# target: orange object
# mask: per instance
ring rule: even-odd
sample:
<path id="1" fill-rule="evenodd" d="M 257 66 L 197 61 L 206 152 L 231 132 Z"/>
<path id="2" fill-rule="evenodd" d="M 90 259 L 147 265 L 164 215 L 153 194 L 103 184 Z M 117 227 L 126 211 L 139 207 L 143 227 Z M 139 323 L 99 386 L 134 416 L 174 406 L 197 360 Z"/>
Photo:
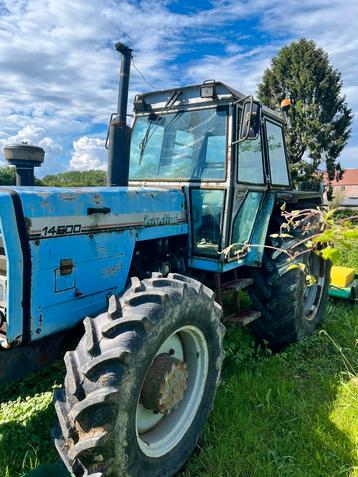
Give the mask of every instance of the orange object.
<path id="1" fill-rule="evenodd" d="M 287 108 L 291 106 L 292 106 L 292 102 L 291 99 L 287 98 L 283 99 L 285 100 L 282 100 L 280 107 L 282 109 Z"/>

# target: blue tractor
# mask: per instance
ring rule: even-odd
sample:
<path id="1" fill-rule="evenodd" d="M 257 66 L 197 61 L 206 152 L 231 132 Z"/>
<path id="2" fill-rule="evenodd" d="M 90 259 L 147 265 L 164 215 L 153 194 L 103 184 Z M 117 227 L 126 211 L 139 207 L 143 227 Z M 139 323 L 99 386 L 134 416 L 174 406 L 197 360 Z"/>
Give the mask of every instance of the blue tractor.
<path id="1" fill-rule="evenodd" d="M 316 254 L 305 254 L 308 269 L 318 280 L 309 288 L 301 271 L 288 266 L 287 247 L 299 242 L 302 231 L 296 228 L 289 240 L 275 238 L 275 250 L 266 247 L 282 224 L 280 208 L 285 201 L 287 209 L 300 209 L 321 203 L 320 193 L 294 191 L 290 179 L 281 115 L 218 81 L 207 81 L 203 84 L 138 95 L 134 98 L 134 119 L 131 128 L 126 123 L 131 50 L 119 42 L 115 47 L 123 55 L 117 113 L 111 116 L 108 138 L 108 187 L 74 189 L 33 187 L 33 168 L 43 160 L 43 150 L 26 145 L 5 147 L 5 156 L 17 169 L 18 187 L 3 187 L 0 191 L 0 337 L 1 381 L 17 378 L 50 362 L 63 350 L 67 373 L 63 388 L 54 394 L 58 423 L 53 432 L 57 448 L 68 469 L 77 477 L 167 477 L 175 475 L 193 451 L 213 405 L 223 359 L 222 293 L 224 289 L 237 298 L 235 312 L 230 318 L 249 327 L 275 349 L 291 343 L 314 330 L 321 321 L 329 282 L 329 265 Z M 240 310 L 239 291 L 244 287 L 253 302 L 250 310 Z"/>

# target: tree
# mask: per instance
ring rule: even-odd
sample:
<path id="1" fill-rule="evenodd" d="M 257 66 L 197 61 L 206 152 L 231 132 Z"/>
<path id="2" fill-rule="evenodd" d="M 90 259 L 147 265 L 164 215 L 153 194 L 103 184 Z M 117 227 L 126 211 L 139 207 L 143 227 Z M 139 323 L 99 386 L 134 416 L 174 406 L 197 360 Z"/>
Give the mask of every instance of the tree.
<path id="1" fill-rule="evenodd" d="M 47 175 L 41 179 L 42 185 L 46 186 L 57 187 L 75 187 L 98 186 L 104 186 L 106 182 L 106 172 L 99 170 L 91 170 L 87 171 L 70 171 L 53 175 Z"/>
<path id="2" fill-rule="evenodd" d="M 290 98 L 293 106 L 285 109 L 283 114 L 286 128 L 287 146 L 293 180 L 297 182 L 301 180 L 314 180 L 314 174 L 321 164 L 326 170 L 330 181 L 342 177 L 343 172 L 338 159 L 349 138 L 351 132 L 352 114 L 342 93 L 343 84 L 340 72 L 331 65 L 327 53 L 322 49 L 317 47 L 314 41 L 302 39 L 282 48 L 276 57 L 272 58 L 270 67 L 265 70 L 262 81 L 258 87 L 258 96 L 261 102 L 274 109 L 279 107 L 283 99 Z"/>
<path id="3" fill-rule="evenodd" d="M 63 187 L 76 187 L 99 186 L 104 186 L 106 183 L 106 174 L 104 171 L 96 170 L 90 170 L 88 171 L 72 171 L 46 176 L 41 179 L 35 178 L 35 185 L 38 186 Z M 15 167 L 0 167 L 0 185 L 16 185 L 16 171 Z"/>
<path id="4" fill-rule="evenodd" d="M 15 168 L 13 167 L 1 167 L 0 170 L 0 185 L 7 185 L 5 186 L 11 185 L 15 185 L 16 181 L 16 175 Z"/>

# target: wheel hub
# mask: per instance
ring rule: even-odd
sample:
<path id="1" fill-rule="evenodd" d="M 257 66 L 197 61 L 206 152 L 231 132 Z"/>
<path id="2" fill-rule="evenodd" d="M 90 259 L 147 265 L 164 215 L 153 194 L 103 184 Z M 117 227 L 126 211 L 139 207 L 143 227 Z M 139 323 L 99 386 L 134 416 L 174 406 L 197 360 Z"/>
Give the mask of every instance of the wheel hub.
<path id="1" fill-rule="evenodd" d="M 146 408 L 165 415 L 171 414 L 177 407 L 182 400 L 188 385 L 188 369 L 185 362 L 175 358 L 169 354 L 164 353 L 159 355 L 155 358 L 151 367 L 148 372 L 142 389 L 141 398 L 143 404 Z"/>

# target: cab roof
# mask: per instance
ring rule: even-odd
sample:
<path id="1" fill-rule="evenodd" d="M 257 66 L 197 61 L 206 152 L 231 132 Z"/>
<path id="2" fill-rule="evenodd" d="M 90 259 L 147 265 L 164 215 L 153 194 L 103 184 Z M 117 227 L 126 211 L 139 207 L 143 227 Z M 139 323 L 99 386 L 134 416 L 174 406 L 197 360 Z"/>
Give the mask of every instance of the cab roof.
<path id="1" fill-rule="evenodd" d="M 217 103 L 230 103 L 244 98 L 247 96 L 224 83 L 219 81 L 215 81 L 215 98 L 201 98 L 200 91 L 202 84 L 198 84 L 145 93 L 135 96 L 139 101 L 143 101 L 145 106 L 145 111 L 151 112 L 158 111 L 162 111 L 170 99 L 177 92 L 179 94 L 171 106 L 172 110 L 184 109 L 195 106 L 208 106 Z M 271 109 L 263 105 L 263 113 L 269 115 L 282 123 L 282 116 L 280 112 Z M 140 103 L 135 100 L 134 105 L 136 112 L 141 112 L 141 108 L 137 106 Z"/>

